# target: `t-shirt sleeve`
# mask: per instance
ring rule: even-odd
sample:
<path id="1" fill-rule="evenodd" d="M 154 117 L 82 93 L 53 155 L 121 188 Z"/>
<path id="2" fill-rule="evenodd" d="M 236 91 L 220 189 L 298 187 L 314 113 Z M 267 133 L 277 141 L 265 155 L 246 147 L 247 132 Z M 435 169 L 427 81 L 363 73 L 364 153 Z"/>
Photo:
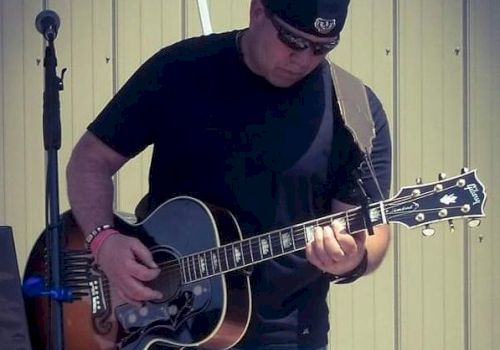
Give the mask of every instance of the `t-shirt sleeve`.
<path id="1" fill-rule="evenodd" d="M 376 136 L 373 141 L 373 149 L 371 155 L 371 160 L 373 164 L 373 169 L 381 190 L 380 193 L 373 177 L 367 165 L 363 163 L 362 170 L 362 178 L 368 193 L 373 201 L 377 201 L 389 198 L 391 182 L 392 158 L 392 147 L 389 123 L 386 114 L 380 101 L 370 88 L 367 88 L 367 92 L 369 103 L 375 126 Z"/>
<path id="2" fill-rule="evenodd" d="M 153 142 L 158 114 L 162 112 L 161 104 L 162 98 L 166 93 L 166 88 L 163 83 L 165 62 L 165 48 L 146 61 L 129 79 L 88 127 L 89 131 L 114 150 L 126 157 L 130 158 L 138 154 Z"/>

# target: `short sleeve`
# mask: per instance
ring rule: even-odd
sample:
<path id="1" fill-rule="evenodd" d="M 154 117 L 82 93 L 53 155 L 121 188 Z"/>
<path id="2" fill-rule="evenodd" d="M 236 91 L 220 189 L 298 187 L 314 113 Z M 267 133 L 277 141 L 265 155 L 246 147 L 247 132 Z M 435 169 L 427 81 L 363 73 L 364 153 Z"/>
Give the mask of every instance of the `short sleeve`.
<path id="1" fill-rule="evenodd" d="M 93 122 L 88 126 L 88 130 L 113 149 L 124 156 L 130 158 L 136 155 L 152 143 L 156 126 L 156 121 L 162 111 L 161 102 L 167 90 L 163 80 L 166 73 L 162 71 L 166 60 L 166 51 L 163 49 L 146 61 L 130 78 L 111 100 Z"/>

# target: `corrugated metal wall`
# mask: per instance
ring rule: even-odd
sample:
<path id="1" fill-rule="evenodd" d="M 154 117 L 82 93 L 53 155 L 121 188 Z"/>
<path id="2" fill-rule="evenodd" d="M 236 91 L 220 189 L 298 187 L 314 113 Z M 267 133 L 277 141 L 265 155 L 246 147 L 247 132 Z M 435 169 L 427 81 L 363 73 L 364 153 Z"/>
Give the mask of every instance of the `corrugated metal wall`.
<path id="1" fill-rule="evenodd" d="M 425 239 L 418 231 L 395 228 L 391 248 L 383 265 L 376 273 L 353 285 L 333 287 L 330 296 L 332 315 L 331 349 L 344 350 L 457 350 L 492 350 L 500 348 L 500 256 L 500 239 L 497 235 L 500 190 L 496 186 L 500 172 L 498 159 L 500 121 L 497 115 L 500 108 L 500 2 L 496 0 L 352 0 L 351 15 L 339 47 L 332 56 L 333 60 L 360 77 L 378 93 L 391 120 L 395 152 L 394 189 L 412 183 L 420 175 L 426 182 L 435 180 L 439 171 L 455 175 L 462 166 L 477 168 L 488 189 L 488 217 L 478 229 L 471 230 L 458 221 L 452 234 L 446 224 L 437 225 L 437 235 Z M 44 158 L 41 121 L 43 78 L 43 42 L 33 26 L 35 15 L 46 6 L 56 11 L 63 21 L 56 43 L 59 68 L 68 67 L 61 99 L 63 146 L 59 154 L 62 211 L 68 207 L 65 191 L 64 169 L 72 147 L 87 125 L 139 64 L 161 47 L 186 37 L 202 34 L 196 0 L 23 0 L 1 0 L 0 6 L 0 223 L 14 226 L 18 255 L 22 266 L 35 239 L 44 225 Z M 117 209 L 130 211 L 146 190 L 150 154 L 146 152 L 117 175 Z M 209 4 L 214 32 L 246 26 L 249 0 L 211 0 Z"/>

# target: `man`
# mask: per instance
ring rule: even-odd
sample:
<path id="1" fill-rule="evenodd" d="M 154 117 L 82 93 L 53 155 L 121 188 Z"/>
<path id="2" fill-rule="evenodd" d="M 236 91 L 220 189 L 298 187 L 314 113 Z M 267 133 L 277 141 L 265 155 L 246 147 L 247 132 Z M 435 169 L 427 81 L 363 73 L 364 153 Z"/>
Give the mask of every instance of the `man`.
<path id="1" fill-rule="evenodd" d="M 359 204 L 359 196 L 355 195 L 357 174 L 362 177 L 371 198 L 377 200 L 388 194 L 390 181 L 391 149 L 387 121 L 380 103 L 371 91 L 367 90 L 376 130 L 372 157 L 378 182 L 366 171 L 357 171 L 361 158 L 340 116 L 325 56 L 337 45 L 347 14 L 349 0 L 251 0 L 249 29 L 188 39 L 161 50 L 143 65 L 117 94 L 90 126 L 74 149 L 67 171 L 69 197 L 73 213 L 83 232 L 90 235 L 90 248 L 118 295 L 129 303 L 139 304 L 144 301 L 161 298 L 161 293 L 143 285 L 158 276 L 159 270 L 147 248 L 137 240 L 122 234 L 112 228 L 113 175 L 129 160 L 150 144 L 154 145 L 147 205 L 150 211 L 171 197 L 188 195 L 230 210 L 236 216 L 245 237 L 315 218 Z M 251 276 L 253 307 L 252 319 L 246 334 L 237 347 L 243 349 L 323 349 L 327 345 L 328 313 L 325 297 L 332 280 L 343 279 L 346 283 L 374 270 L 380 263 L 389 243 L 388 225 L 374 227 L 374 235 L 345 233 L 342 226 L 335 223 L 315 228 L 313 241 L 307 245 L 306 250 L 256 265 Z"/>

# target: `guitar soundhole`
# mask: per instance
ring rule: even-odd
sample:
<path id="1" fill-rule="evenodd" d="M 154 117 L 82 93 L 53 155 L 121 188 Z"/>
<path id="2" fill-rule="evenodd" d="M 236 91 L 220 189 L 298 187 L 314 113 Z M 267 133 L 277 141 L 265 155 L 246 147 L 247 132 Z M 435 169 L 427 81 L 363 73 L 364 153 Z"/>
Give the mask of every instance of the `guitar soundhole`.
<path id="1" fill-rule="evenodd" d="M 179 261 L 173 253 L 164 249 L 152 251 L 154 260 L 161 270 L 160 275 L 154 280 L 147 283 L 150 288 L 160 291 L 163 294 L 164 298 L 155 302 L 163 302 L 172 298 L 177 295 L 177 294 L 182 282 L 182 278 Z"/>

